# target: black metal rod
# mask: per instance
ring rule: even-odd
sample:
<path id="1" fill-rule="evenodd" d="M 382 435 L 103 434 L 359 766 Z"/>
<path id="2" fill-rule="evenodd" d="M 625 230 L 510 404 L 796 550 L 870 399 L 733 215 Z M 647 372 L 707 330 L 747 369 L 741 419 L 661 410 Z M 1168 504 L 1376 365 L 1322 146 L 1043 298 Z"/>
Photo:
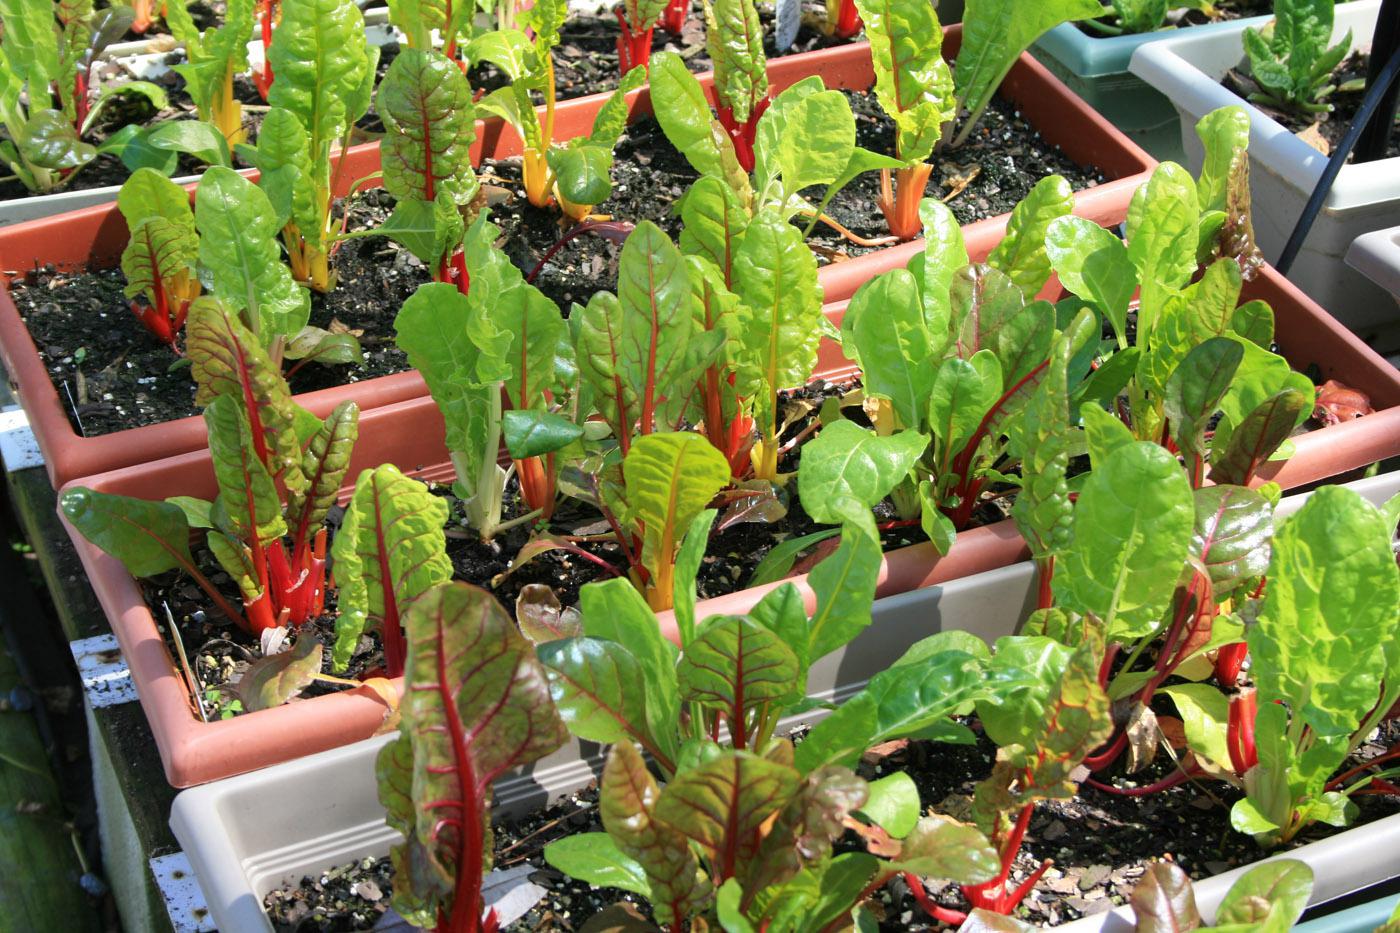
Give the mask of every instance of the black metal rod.
<path id="1" fill-rule="evenodd" d="M 1389 89 L 1381 99 L 1376 112 L 1366 124 L 1355 147 L 1354 162 L 1359 163 L 1377 160 L 1384 157 L 1389 137 L 1394 130 L 1397 109 L 1400 105 L 1400 82 L 1391 82 Z M 1371 49 L 1367 79 L 1368 89 L 1378 81 L 1385 65 L 1400 47 L 1400 0 L 1384 0 L 1375 27 Z"/>
<path id="2" fill-rule="evenodd" d="M 1295 259 L 1338 174 L 1350 155 L 1368 121 L 1375 112 L 1382 98 L 1396 83 L 1396 78 L 1400 71 L 1400 48 L 1391 53 L 1374 83 L 1366 91 L 1359 109 L 1345 135 L 1331 155 L 1276 265 L 1278 271 L 1286 275 Z"/>

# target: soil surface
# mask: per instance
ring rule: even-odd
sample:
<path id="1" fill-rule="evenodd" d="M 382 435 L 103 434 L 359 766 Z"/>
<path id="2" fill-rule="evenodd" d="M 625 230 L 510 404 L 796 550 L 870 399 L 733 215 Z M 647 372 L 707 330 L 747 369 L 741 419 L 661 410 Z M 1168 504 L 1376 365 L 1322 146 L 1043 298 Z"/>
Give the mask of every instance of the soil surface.
<path id="1" fill-rule="evenodd" d="M 75 429 L 85 437 L 194 415 L 193 384 L 173 353 L 138 326 L 122 293 L 125 280 L 118 269 L 82 274 L 33 272 L 11 284 L 12 293 Z M 359 333 L 366 359 L 360 366 L 309 365 L 292 375 L 292 389 L 300 393 L 403 371 L 407 360 L 394 344 L 392 322 L 403 301 L 430 276 L 416 258 L 387 239 L 372 237 L 347 241 L 333 259 L 340 285 L 327 295 L 313 294 L 311 324 L 329 328 L 334 322 Z M 966 146 L 939 157 L 928 191 L 944 195 L 958 220 L 964 224 L 1010 211 L 1041 176 L 1059 171 L 1078 189 L 1098 184 L 1103 176 L 1081 168 L 1029 126 L 1009 104 L 997 98 Z M 617 148 L 612 197 L 595 208 L 596 213 L 631 222 L 653 220 L 674 237 L 681 225 L 671 206 L 698 176 L 651 118 L 644 118 L 629 129 Z M 501 246 L 522 270 L 531 273 L 566 231 L 555 208 L 534 208 L 524 197 L 518 159 L 489 160 L 478 170 L 483 183 L 499 188 L 491 219 L 501 228 Z M 542 267 L 534 283 L 567 314 L 574 302 L 584 304 L 596 290 L 615 290 L 621 245 L 588 233 L 566 242 Z M 826 212 L 861 237 L 881 237 L 887 232 L 878 204 L 879 173 L 866 173 L 837 195 Z M 879 151 L 892 150 L 894 129 L 871 93 L 846 91 L 858 116 L 858 144 Z M 377 188 L 341 202 L 336 211 L 349 210 L 349 230 L 373 228 L 392 212 L 394 197 Z M 809 240 L 823 263 L 868 252 L 820 224 Z"/>
<path id="2" fill-rule="evenodd" d="M 1304 114 L 1277 108 L 1251 101 L 1253 105 L 1271 117 L 1296 135 L 1300 135 L 1312 145 L 1329 155 L 1342 140 L 1359 110 L 1364 91 L 1335 92 L 1328 98 L 1334 109 L 1328 114 Z M 1350 81 L 1364 81 L 1367 75 L 1370 57 L 1367 53 L 1356 52 L 1347 57 L 1333 74 L 1333 83 L 1339 87 Z M 1220 82 L 1225 88 L 1246 99 L 1259 89 L 1248 73 L 1231 70 Z M 1400 157 L 1400 117 L 1397 118 L 1388 135 L 1384 158 Z M 1348 163 L 1354 162 L 1354 153 L 1348 156 Z M 1324 146 L 1319 146 L 1316 137 L 1324 141 Z"/>
<path id="3" fill-rule="evenodd" d="M 1018 919 L 1037 925 L 1056 924 L 1105 911 L 1126 902 L 1149 860 L 1170 858 L 1197 880 L 1255 861 L 1265 855 L 1249 837 L 1229 830 L 1228 811 L 1239 794 L 1222 783 L 1187 784 L 1144 798 L 1121 797 L 1086 787 L 1072 800 L 1042 802 L 1037 808 L 1011 877 L 1023 880 L 1045 858 L 1055 862 L 1017 913 Z M 595 911 L 622 900 L 636 905 L 637 897 L 623 892 L 592 889 L 562 875 L 543 860 L 544 845 L 569 833 L 600 831 L 594 786 L 524 820 L 495 823 L 497 866 L 505 869 L 525 861 L 537 869 L 528 879 L 546 889 L 545 898 L 510 930 L 576 931 Z M 368 859 L 342 865 L 271 892 L 264 902 L 278 932 L 367 930 L 387 908 L 394 876 L 388 858 Z M 926 812 L 940 812 L 966 820 L 973 787 L 991 772 L 996 747 L 980 734 L 976 745 L 963 746 L 912 741 L 884 759 L 869 753 L 859 771 L 869 780 L 903 769 L 915 779 Z M 866 902 L 884 932 L 952 929 L 925 917 L 902 878 L 896 878 Z M 1362 795 L 1357 825 L 1400 812 L 1400 798 Z M 932 881 L 926 889 L 938 902 L 955 910 L 966 907 L 954 885 Z M 1358 758 L 1372 758 L 1400 737 L 1400 729 L 1392 720 L 1377 740 L 1360 748 Z M 1293 845 L 1301 845 L 1339 831 L 1320 825 L 1304 833 Z M 840 847 L 860 846 L 849 832 Z"/>
<path id="4" fill-rule="evenodd" d="M 87 437 L 196 415 L 194 382 L 184 361 L 139 325 L 122 293 L 126 281 L 118 268 L 72 275 L 40 269 L 10 282 L 10 292 L 78 434 Z M 416 258 L 382 237 L 348 239 L 332 260 L 339 285 L 328 294 L 312 293 L 310 323 L 327 329 L 342 326 L 359 333 L 365 357 L 363 364 L 334 366 L 311 363 L 291 374 L 292 391 L 300 393 L 403 371 L 407 360 L 393 342 L 392 319 L 402 304 L 430 276 Z M 350 230 L 374 227 L 388 217 L 394 199 L 376 188 L 360 196 L 351 206 Z"/>
<path id="5" fill-rule="evenodd" d="M 1217 14 L 1213 17 L 1208 16 L 1199 10 L 1182 8 L 1169 11 L 1165 27 L 1185 28 L 1216 22 L 1227 21 L 1266 14 L 1272 11 L 1272 0 L 1215 0 L 1213 5 Z M 1076 23 L 1078 30 L 1094 38 L 1105 38 L 1107 34 L 1091 25 L 1089 20 Z M 1117 25 L 1117 16 L 1106 16 L 1096 21 L 1113 26 Z"/>

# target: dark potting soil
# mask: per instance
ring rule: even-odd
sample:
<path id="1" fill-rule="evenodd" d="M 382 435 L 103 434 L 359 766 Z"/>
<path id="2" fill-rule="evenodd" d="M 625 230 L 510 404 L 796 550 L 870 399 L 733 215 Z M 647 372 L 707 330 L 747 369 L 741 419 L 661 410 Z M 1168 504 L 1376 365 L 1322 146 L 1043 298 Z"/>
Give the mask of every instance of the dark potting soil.
<path id="1" fill-rule="evenodd" d="M 1248 837 L 1229 828 L 1229 808 L 1240 794 L 1226 785 L 1214 782 L 1200 785 L 1187 784 L 1144 798 L 1121 797 L 1086 787 L 1072 800 L 1042 802 L 1036 809 L 1011 878 L 1021 881 L 1045 858 L 1055 861 L 1017 912 L 1017 918 L 1038 925 L 1063 923 L 1126 903 L 1149 861 L 1170 857 L 1197 881 L 1258 860 L 1266 854 Z M 543 861 L 544 846 L 568 834 L 601 831 L 594 786 L 521 820 L 500 820 L 494 824 L 497 867 L 507 868 L 526 862 L 537 869 L 528 879 L 548 891 L 538 905 L 510 929 L 576 931 L 597 911 L 620 901 L 646 909 L 633 895 L 613 890 L 591 888 L 563 875 Z M 367 930 L 388 907 L 393 881 L 393 868 L 386 857 L 343 864 L 272 891 L 263 902 L 278 932 Z M 990 773 L 996 749 L 983 735 L 975 746 L 909 742 L 884 758 L 869 754 L 859 770 L 869 780 L 901 770 L 908 772 L 918 787 L 925 810 L 968 820 L 972 788 Z M 866 904 L 885 933 L 952 929 L 925 916 L 901 876 L 873 894 Z M 1357 825 L 1400 812 L 1400 798 L 1362 795 Z M 936 901 L 957 910 L 965 907 L 955 885 L 934 879 L 926 887 Z M 1400 736 L 1400 729 L 1392 720 L 1377 741 L 1359 749 L 1358 759 L 1374 757 Z M 1339 831 L 1321 825 L 1298 837 L 1295 847 Z M 838 846 L 860 847 L 850 833 Z"/>
<path id="2" fill-rule="evenodd" d="M 996 98 L 978 129 L 961 149 L 937 156 L 927 195 L 943 197 L 961 224 L 1009 213 L 1041 177 L 1058 172 L 1077 190 L 1095 186 L 1105 179 L 1096 170 L 1076 165 L 1062 150 L 1047 143 L 1009 102 Z M 649 116 L 631 125 L 617 147 L 611 198 L 595 207 L 596 214 L 634 223 L 650 219 L 674 238 L 682 225 L 672 206 L 698 175 Z M 556 210 L 529 206 L 521 186 L 518 159 L 485 162 L 480 171 L 483 182 L 504 185 L 511 198 L 493 210 L 491 219 L 502 228 L 504 247 L 518 267 L 531 272 L 565 231 Z M 584 303 L 595 290 L 615 290 L 620 247 L 589 233 L 567 242 L 546 263 L 533 283 L 567 312 L 572 302 Z M 881 189 L 879 172 L 864 173 L 835 196 L 826 213 L 860 237 L 871 239 L 887 236 L 886 222 L 876 203 Z M 894 126 L 871 93 L 845 91 L 857 115 L 857 144 L 879 152 L 894 151 Z M 871 251 L 853 243 L 821 223 L 808 240 L 824 264 Z M 815 203 L 823 191 L 814 188 L 804 193 Z"/>
<path id="3" fill-rule="evenodd" d="M 1168 15 L 1168 20 L 1163 28 L 1182 28 L 1267 14 L 1272 11 L 1272 0 L 1214 0 L 1215 16 L 1209 16 L 1200 10 L 1192 9 L 1173 10 Z M 1104 33 L 1096 29 L 1086 21 L 1081 21 L 1075 24 L 1080 31 L 1094 38 L 1107 38 Z M 1099 20 L 1110 25 L 1117 25 L 1116 17 L 1108 16 Z"/>
<path id="4" fill-rule="evenodd" d="M 158 342 L 137 323 L 122 292 L 125 280 L 118 268 L 71 274 L 38 269 L 12 280 L 10 291 L 73 424 L 80 436 L 94 436 L 194 415 L 194 384 L 188 369 L 168 347 Z M 359 333 L 366 361 L 358 366 L 325 366 L 311 363 L 296 372 L 290 380 L 294 392 L 305 392 L 406 370 L 406 359 L 393 342 L 392 320 L 405 299 L 430 276 L 413 256 L 382 237 L 347 240 L 332 260 L 340 283 L 330 294 L 312 293 L 311 324 L 329 329 L 340 326 Z M 394 199 L 374 188 L 352 202 L 350 230 L 375 226 L 387 217 Z"/>
<path id="5" fill-rule="evenodd" d="M 1329 154 L 1342 140 L 1359 110 L 1363 95 L 1360 90 L 1348 92 L 1335 92 L 1328 98 L 1334 109 L 1329 113 L 1319 115 L 1298 113 L 1252 102 L 1258 108 L 1295 134 L 1302 134 L 1313 128 L 1326 144 L 1325 154 Z M 1339 87 L 1349 81 L 1366 79 L 1370 56 L 1362 52 L 1354 52 L 1346 58 L 1332 75 L 1332 82 Z M 1219 82 L 1228 90 L 1246 99 L 1259 89 L 1248 73 L 1232 70 Z M 1400 157 L 1400 118 L 1396 119 L 1388 136 L 1385 152 L 1385 158 Z M 1308 140 L 1316 149 L 1317 142 Z M 1348 163 L 1355 160 L 1349 154 Z"/>

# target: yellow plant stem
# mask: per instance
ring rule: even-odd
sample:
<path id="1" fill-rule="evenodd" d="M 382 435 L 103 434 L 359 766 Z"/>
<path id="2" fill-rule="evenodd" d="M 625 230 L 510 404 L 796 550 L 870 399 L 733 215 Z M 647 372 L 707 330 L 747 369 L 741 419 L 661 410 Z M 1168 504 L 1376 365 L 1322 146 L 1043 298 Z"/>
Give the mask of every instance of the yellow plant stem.
<path id="1" fill-rule="evenodd" d="M 552 144 L 554 133 L 556 97 L 555 86 L 555 74 L 551 56 L 546 58 L 546 78 L 544 87 L 545 109 L 541 124 L 541 137 L 538 151 L 526 145 L 522 158 L 522 173 L 528 201 L 533 205 L 542 208 L 549 206 L 554 192 L 554 179 L 548 165 L 546 153 Z"/>
<path id="2" fill-rule="evenodd" d="M 644 593 L 650 608 L 654 611 L 665 611 L 673 608 L 673 580 L 674 564 L 664 561 L 658 569 L 657 576 L 644 588 Z"/>
<path id="3" fill-rule="evenodd" d="M 881 191 L 878 204 L 887 221 L 890 232 L 901 240 L 909 240 L 918 237 L 923 230 L 918 211 L 919 203 L 923 197 L 933 166 L 925 161 L 897 171 L 892 178 L 890 169 L 881 170 Z"/>
<path id="4" fill-rule="evenodd" d="M 233 73 L 231 69 L 225 73 L 223 88 L 213 105 L 210 119 L 223 135 L 230 147 L 246 141 L 246 131 L 242 124 L 242 104 L 233 96 Z"/>

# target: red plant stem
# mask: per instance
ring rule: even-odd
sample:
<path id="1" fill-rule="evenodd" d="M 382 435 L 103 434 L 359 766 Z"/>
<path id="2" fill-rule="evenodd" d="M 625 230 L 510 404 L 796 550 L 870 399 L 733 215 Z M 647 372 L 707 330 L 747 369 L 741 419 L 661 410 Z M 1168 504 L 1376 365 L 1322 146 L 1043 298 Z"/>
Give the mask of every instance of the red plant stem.
<path id="1" fill-rule="evenodd" d="M 270 61 L 270 50 L 273 40 L 273 0 L 263 0 L 260 4 L 261 10 L 260 27 L 264 58 L 264 64 L 262 73 L 255 82 L 262 100 L 266 101 L 274 79 L 273 67 Z"/>
<path id="2" fill-rule="evenodd" d="M 521 494 L 529 510 L 543 510 L 547 504 L 549 493 L 549 485 L 542 459 L 537 456 L 514 461 L 520 486 Z"/>
<path id="3" fill-rule="evenodd" d="M 88 73 L 86 69 L 78 68 L 74 77 L 74 98 L 75 110 L 74 129 L 81 134 L 81 130 L 90 110 L 87 100 L 88 78 Z"/>
<path id="4" fill-rule="evenodd" d="M 721 124 L 730 137 L 734 145 L 737 159 L 743 171 L 751 173 L 754 169 L 755 163 L 754 143 L 757 124 L 771 102 L 766 97 L 753 105 L 748 119 L 742 125 L 736 120 L 732 107 L 725 105 L 718 106 L 718 116 Z"/>
<path id="5" fill-rule="evenodd" d="M 445 919 L 440 916 L 438 928 L 453 933 L 478 933 L 482 919 L 481 884 L 484 873 L 485 811 L 485 788 L 478 780 L 470 753 L 469 739 L 460 717 L 456 693 L 447 668 L 447 633 L 443 614 L 437 614 L 436 663 L 437 687 L 453 749 L 457 782 L 461 792 L 459 845 L 456 853 L 457 869 L 452 904 Z"/>
<path id="6" fill-rule="evenodd" d="M 1106 690 L 1110 681 L 1113 664 L 1121 649 L 1121 645 L 1115 641 L 1106 647 L 1104 659 L 1101 664 L 1098 679 L 1100 688 Z"/>
<path id="7" fill-rule="evenodd" d="M 1053 586 L 1052 588 L 1055 560 L 1053 555 L 1037 561 L 1038 582 L 1037 609 L 1051 609 L 1054 603 Z"/>
<path id="8" fill-rule="evenodd" d="M 1134 788 L 1119 788 L 1096 780 L 1092 778 L 1086 778 L 1085 783 L 1094 788 L 1113 795 L 1127 797 L 1139 797 L 1148 796 L 1182 784 L 1201 773 L 1179 769 L 1166 777 L 1152 784 Z"/>
<path id="9" fill-rule="evenodd" d="M 621 33 L 617 41 L 620 75 L 624 76 L 635 68 L 648 66 L 654 27 L 634 28 L 619 6 L 614 11 L 620 25 Z"/>
<path id="10" fill-rule="evenodd" d="M 961 927 L 966 921 L 967 917 L 966 913 L 942 907 L 934 902 L 928 897 L 921 879 L 911 872 L 904 872 L 903 877 L 909 889 L 917 904 L 930 916 L 937 921 L 956 927 Z"/>
<path id="11" fill-rule="evenodd" d="M 1217 656 L 1215 664 L 1215 676 L 1220 685 L 1228 690 L 1236 686 L 1242 666 L 1248 652 L 1248 645 L 1244 642 L 1239 642 L 1222 646 L 1217 651 Z"/>
<path id="12" fill-rule="evenodd" d="M 1400 759 L 1400 746 L 1396 746 L 1379 756 L 1350 769 L 1327 783 L 1326 790 L 1333 791 L 1343 786 L 1347 780 L 1375 766 L 1387 761 Z"/>
<path id="13" fill-rule="evenodd" d="M 1119 730 L 1112 741 L 1100 753 L 1086 757 L 1081 763 L 1092 772 L 1100 771 L 1112 764 L 1123 751 L 1127 743 L 1127 737 L 1126 732 Z"/>
<path id="14" fill-rule="evenodd" d="M 456 35 L 450 37 L 444 48 L 444 53 L 446 57 L 452 60 L 456 60 Z M 453 16 L 453 0 L 445 0 L 443 23 L 451 24 Z M 460 66 L 464 72 L 467 70 L 465 62 L 459 62 Z M 513 2 L 513 0 L 504 0 L 504 2 Z"/>
<path id="15" fill-rule="evenodd" d="M 673 35 L 680 35 L 689 12 L 690 0 L 669 0 L 668 5 L 661 14 L 660 23 L 665 30 Z"/>
<path id="16" fill-rule="evenodd" d="M 1252 690 L 1244 693 L 1237 694 L 1230 700 L 1227 730 L 1227 747 L 1232 766 L 1237 774 L 1242 776 L 1259 762 L 1254 736 L 1255 721 L 1257 713 L 1257 693 Z"/>
<path id="17" fill-rule="evenodd" d="M 959 505 L 949 515 L 956 530 L 962 530 L 969 522 L 984 481 L 980 479 L 970 480 L 969 473 L 972 460 L 996 417 L 1011 399 L 1033 380 L 1039 378 L 1050 362 L 1048 358 L 1035 367 L 1003 393 L 983 417 L 974 433 L 955 459 L 951 471 L 959 476 L 959 486 L 955 491 L 960 497 Z"/>
<path id="18" fill-rule="evenodd" d="M 836 23 L 834 29 L 834 34 L 838 37 L 844 39 L 851 39 L 861 31 L 863 24 L 854 0 L 841 0 Z"/>

